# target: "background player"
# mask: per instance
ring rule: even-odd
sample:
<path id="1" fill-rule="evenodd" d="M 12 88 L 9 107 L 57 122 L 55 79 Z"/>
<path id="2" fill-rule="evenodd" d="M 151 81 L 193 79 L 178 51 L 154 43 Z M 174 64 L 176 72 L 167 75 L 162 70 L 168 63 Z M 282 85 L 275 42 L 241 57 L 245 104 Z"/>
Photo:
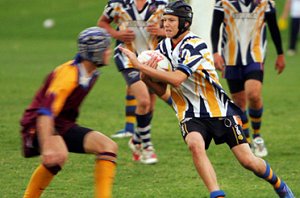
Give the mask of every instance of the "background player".
<path id="1" fill-rule="evenodd" d="M 126 121 L 132 123 L 125 128 L 125 130 L 113 137 L 122 137 L 130 136 L 133 131 L 134 133 L 132 140 L 130 140 L 129 145 L 133 152 L 133 160 L 141 162 L 145 164 L 153 164 L 158 161 L 151 138 L 151 123 L 155 101 L 155 94 L 150 92 L 149 91 L 145 83 L 141 80 L 139 71 L 134 68 L 126 56 L 122 54 L 118 47 L 123 45 L 139 54 L 143 51 L 154 49 L 157 45 L 160 36 L 164 36 L 164 32 L 160 25 L 162 14 L 167 1 L 163 0 L 148 1 L 146 0 L 110 0 L 107 4 L 102 15 L 99 19 L 98 26 L 105 28 L 117 41 L 116 45 L 114 58 L 119 71 L 121 72 L 127 84 L 128 88 L 126 99 L 130 107 L 126 109 L 131 111 L 126 113 L 132 116 Z M 134 121 L 135 116 L 137 121 L 137 131 L 134 132 Z M 118 27 L 116 30 L 112 25 L 113 21 Z M 134 97 L 136 100 L 136 109 L 135 106 Z"/>
<path id="2" fill-rule="evenodd" d="M 263 71 L 266 49 L 266 27 L 265 20 L 267 23 L 278 54 L 275 65 L 278 74 L 282 73 L 285 67 L 285 59 L 283 53 L 280 33 L 277 25 L 275 5 L 273 0 L 262 0 L 260 1 L 246 0 L 231 1 L 227 0 L 216 0 L 213 15 L 213 21 L 211 31 L 211 37 L 215 67 L 219 70 L 224 72 L 224 77 L 226 78 L 233 101 L 244 111 L 241 117 L 243 124 L 243 129 L 249 143 L 251 145 L 249 132 L 248 113 L 250 118 L 253 131 L 253 150 L 255 154 L 260 157 L 265 157 L 268 153 L 265 144 L 260 132 L 262 120 L 263 108 L 262 91 Z M 223 24 L 222 39 L 222 56 L 218 53 L 219 35 L 219 31 L 221 24 Z"/>
<path id="3" fill-rule="evenodd" d="M 79 107 L 83 100 L 92 88 L 98 77 L 97 68 L 105 65 L 109 63 L 110 55 L 110 37 L 104 29 L 97 27 L 92 27 L 84 30 L 79 34 L 78 43 L 78 53 L 75 59 L 67 62 L 58 67 L 48 75 L 43 85 L 38 91 L 29 107 L 25 111 L 21 123 L 22 128 L 21 132 L 23 144 L 23 151 L 24 157 L 31 157 L 41 155 L 42 162 L 34 172 L 24 194 L 24 198 L 39 198 L 43 191 L 50 183 L 56 174 L 60 171 L 67 159 L 68 152 L 81 153 L 90 153 L 95 154 L 96 158 L 95 169 L 95 197 L 111 197 L 112 185 L 114 179 L 117 153 L 117 144 L 101 133 L 88 128 L 82 127 L 76 124 L 76 119 L 79 113 Z"/>

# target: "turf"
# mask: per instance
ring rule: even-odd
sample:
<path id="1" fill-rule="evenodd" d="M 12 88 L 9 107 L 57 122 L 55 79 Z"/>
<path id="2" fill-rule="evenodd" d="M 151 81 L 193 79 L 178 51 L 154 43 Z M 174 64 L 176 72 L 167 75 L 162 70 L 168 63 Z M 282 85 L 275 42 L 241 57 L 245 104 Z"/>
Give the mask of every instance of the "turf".
<path id="1" fill-rule="evenodd" d="M 76 52 L 76 45 L 75 41 L 79 31 L 87 27 L 95 25 L 106 1 L 98 0 L 81 1 L 77 0 L 44 1 L 32 0 L 23 1 L 19 0 L 13 1 L 3 0 L 0 3 L 1 10 L 0 15 L 1 22 L 0 33 L 0 80 L 1 88 L 0 101 L 1 107 L 0 116 L 1 146 L 0 155 L 0 193 L 1 197 L 9 198 L 22 196 L 32 172 L 40 162 L 40 158 L 26 159 L 22 158 L 20 150 L 19 121 L 23 111 L 32 99 L 34 93 L 44 78 L 45 74 L 61 63 L 72 58 Z M 116 140 L 119 146 L 119 155 L 117 172 L 113 192 L 115 198 L 170 198 L 174 197 L 181 198 L 208 197 L 208 193 L 203 183 L 199 178 L 194 168 L 190 154 L 182 140 L 174 113 L 167 105 L 158 99 L 153 120 L 152 135 L 159 159 L 159 164 L 151 166 L 142 165 L 132 162 L 126 140 Z M 298 54 L 293 57 L 286 57 L 287 67 L 282 75 L 277 75 L 274 69 L 274 64 L 276 55 L 273 44 L 269 42 L 263 93 L 264 101 L 264 119 L 262 129 L 264 138 L 269 150 L 269 155 L 266 159 L 277 173 L 284 178 L 293 190 L 296 196 L 300 196 L 300 172 L 299 167 L 300 153 L 299 100 L 300 96 L 299 87 L 300 59 Z M 102 74 L 96 86 L 84 103 L 78 122 L 83 125 L 96 129 L 108 135 L 113 133 L 123 127 L 124 119 L 124 109 L 125 83 L 112 61 L 111 66 L 101 69 Z M 237 198 L 268 198 L 276 196 L 269 184 L 257 178 L 251 173 L 243 169 L 234 158 L 226 145 L 216 146 L 212 144 L 208 152 L 217 173 L 220 185 L 226 192 L 228 197 Z M 67 164 L 46 190 L 43 197 L 93 197 L 93 182 L 94 156 L 70 154 Z M 57 22 L 53 29 L 43 29 L 42 22 L 47 18 L 52 18 Z M 287 46 L 287 30 L 283 34 L 284 46 Z M 281 10 L 282 2 L 278 0 L 278 9 Z M 227 90 L 226 83 L 222 80 L 223 85 Z"/>

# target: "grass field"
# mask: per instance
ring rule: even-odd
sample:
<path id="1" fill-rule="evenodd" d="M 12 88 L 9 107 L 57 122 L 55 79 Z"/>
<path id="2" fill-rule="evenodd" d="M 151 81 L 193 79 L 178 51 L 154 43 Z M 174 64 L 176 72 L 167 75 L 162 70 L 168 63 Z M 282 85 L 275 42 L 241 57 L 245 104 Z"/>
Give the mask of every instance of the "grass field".
<path id="1" fill-rule="evenodd" d="M 9 198 L 21 197 L 24 191 L 32 172 L 39 163 L 39 158 L 25 159 L 21 156 L 20 149 L 19 121 L 24 109 L 28 105 L 46 73 L 58 65 L 73 57 L 76 52 L 76 39 L 78 32 L 87 27 L 95 25 L 106 1 L 100 0 L 63 0 L 57 1 L 17 0 L 13 3 L 8 0 L 0 0 L 0 6 L 1 10 L 0 15 L 1 22 L 0 33 L 0 82 L 1 86 L 0 103 L 1 107 L 0 116 L 1 147 L 0 154 L 0 197 Z M 170 108 L 161 101 L 158 101 L 152 127 L 153 131 L 152 135 L 159 159 L 159 164 L 151 166 L 147 166 L 133 163 L 127 144 L 127 140 L 116 140 L 119 146 L 119 155 L 117 173 L 113 193 L 115 198 L 203 198 L 208 197 L 208 193 L 194 168 L 190 154 L 182 140 L 175 116 Z M 267 160 L 278 174 L 283 177 L 293 190 L 296 196 L 300 197 L 300 133 L 300 119 L 299 64 L 300 60 L 299 53 L 293 57 L 286 57 L 287 67 L 283 75 L 277 75 L 274 69 L 274 64 L 276 55 L 273 44 L 269 42 L 268 58 L 265 67 L 266 72 L 263 91 L 264 101 L 264 118 L 262 130 L 269 152 Z M 78 123 L 96 129 L 108 135 L 123 127 L 124 119 L 124 109 L 125 83 L 112 61 L 111 66 L 101 69 L 102 75 L 94 89 L 83 104 L 81 113 Z M 220 185 L 226 191 L 228 198 L 271 198 L 276 196 L 269 184 L 257 178 L 251 173 L 243 169 L 233 157 L 226 145 L 216 146 L 212 144 L 208 153 L 216 169 Z M 69 198 L 93 197 L 93 180 L 94 156 L 70 154 L 68 162 L 44 193 L 43 197 L 48 198 L 60 197 Z M 47 18 L 53 18 L 56 22 L 56 26 L 51 29 L 43 29 L 42 22 Z M 287 46 L 287 32 L 283 32 L 284 46 Z M 283 2 L 278 0 L 278 7 L 281 11 Z"/>

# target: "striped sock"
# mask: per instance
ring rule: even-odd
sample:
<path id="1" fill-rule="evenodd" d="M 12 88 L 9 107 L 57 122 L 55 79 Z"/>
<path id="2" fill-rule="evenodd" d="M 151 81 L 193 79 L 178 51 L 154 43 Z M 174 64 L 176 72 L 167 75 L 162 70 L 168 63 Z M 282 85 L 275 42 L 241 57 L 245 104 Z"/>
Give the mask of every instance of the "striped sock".
<path id="1" fill-rule="evenodd" d="M 124 129 L 126 130 L 124 131 L 134 132 L 134 126 L 136 122 L 135 112 L 136 108 L 137 101 L 136 101 L 135 97 L 131 95 L 127 95 L 126 97 L 125 112 L 125 120 L 126 120 Z"/>
<path id="2" fill-rule="evenodd" d="M 285 183 L 278 177 L 276 175 L 273 171 L 269 164 L 265 161 L 266 166 L 266 170 L 264 174 L 262 175 L 256 174 L 258 177 L 262 178 L 267 181 L 273 186 L 276 191 L 280 190 L 284 187 Z"/>
<path id="3" fill-rule="evenodd" d="M 249 128 L 249 123 L 247 114 L 247 110 L 246 112 L 245 110 L 241 116 L 241 120 L 243 125 L 242 126 L 243 131 L 246 137 L 248 143 L 250 144 L 251 142 Z"/>
<path id="4" fill-rule="evenodd" d="M 251 125 L 253 129 L 253 138 L 259 137 L 260 135 L 260 130 L 262 121 L 263 107 L 257 110 L 253 109 L 251 109 L 249 107 L 249 114 L 251 122 Z"/>
<path id="5" fill-rule="evenodd" d="M 137 122 L 137 128 L 138 134 L 139 134 L 142 141 L 142 144 L 143 148 L 146 148 L 153 145 L 151 141 L 151 132 L 150 134 L 151 129 L 151 125 L 150 125 L 152 118 L 152 112 L 150 112 L 144 115 L 140 115 L 136 114 Z"/>

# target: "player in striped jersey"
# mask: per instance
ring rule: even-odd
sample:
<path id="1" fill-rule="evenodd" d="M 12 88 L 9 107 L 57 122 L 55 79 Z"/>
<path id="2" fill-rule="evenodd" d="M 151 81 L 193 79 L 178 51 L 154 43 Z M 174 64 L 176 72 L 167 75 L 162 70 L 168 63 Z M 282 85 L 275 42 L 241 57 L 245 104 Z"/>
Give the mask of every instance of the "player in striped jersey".
<path id="1" fill-rule="evenodd" d="M 24 198 L 39 198 L 56 174 L 60 171 L 67 159 L 68 152 L 79 153 L 86 153 L 95 154 L 95 197 L 105 197 L 110 198 L 112 193 L 112 186 L 115 174 L 117 151 L 117 144 L 103 134 L 94 130 L 80 126 L 76 122 L 79 112 L 79 108 L 81 104 L 94 85 L 99 75 L 97 68 L 108 64 L 110 59 L 110 37 L 103 28 L 95 27 L 91 27 L 86 29 L 79 34 L 78 41 L 78 52 L 76 58 L 59 66 L 48 75 L 44 83 L 37 92 L 31 104 L 24 112 L 21 122 L 21 131 L 24 157 L 33 157 L 41 154 L 42 163 L 35 170 L 25 191 Z"/>
<path id="2" fill-rule="evenodd" d="M 275 67 L 279 74 L 285 69 L 285 61 L 282 48 L 280 33 L 277 25 L 275 7 L 273 0 L 216 0 L 213 16 L 213 21 L 211 31 L 211 35 L 215 65 L 217 69 L 224 71 L 224 75 L 227 81 L 233 100 L 243 111 L 241 118 L 243 123 L 243 129 L 249 143 L 251 146 L 251 141 L 249 132 L 248 115 L 249 114 L 253 131 L 253 148 L 254 154 L 260 157 L 265 157 L 268 153 L 260 133 L 263 112 L 262 87 L 265 55 L 267 42 L 266 37 L 266 21 L 278 54 Z M 222 46 L 222 56 L 218 53 L 219 29 L 223 22 Z"/>
<path id="3" fill-rule="evenodd" d="M 129 141 L 129 145 L 133 152 L 133 160 L 146 164 L 152 164 L 158 161 L 151 139 L 151 123 L 155 101 L 155 94 L 148 91 L 148 89 L 144 82 L 140 78 L 139 71 L 134 68 L 126 56 L 122 54 L 118 47 L 122 45 L 139 54 L 143 51 L 155 49 L 159 40 L 160 36 L 164 36 L 164 32 L 161 27 L 161 19 L 167 0 L 109 0 L 102 15 L 99 20 L 98 25 L 108 30 L 109 33 L 117 40 L 114 58 L 119 71 L 121 72 L 126 81 L 128 89 L 126 99 L 128 106 L 126 113 L 128 116 L 127 123 L 125 127 L 125 131 L 121 131 L 111 137 L 118 137 L 131 136 L 131 133 L 134 133 L 133 138 Z M 135 117 L 137 122 L 137 130 L 134 130 Z M 117 30 L 110 24 L 114 22 L 117 26 Z M 165 95 L 166 101 L 169 101 Z M 134 98 L 137 100 L 135 104 Z"/>
<path id="4" fill-rule="evenodd" d="M 171 61 L 172 65 L 172 71 L 168 72 L 161 71 L 151 68 L 156 66 L 156 58 L 146 63 L 141 63 L 137 60 L 136 55 L 126 48 L 120 48 L 129 58 L 134 66 L 140 70 L 143 75 L 143 80 L 158 94 L 164 93 L 167 84 L 171 85 L 171 94 L 173 101 L 173 105 L 180 123 L 183 138 L 191 152 L 195 167 L 210 193 L 210 198 L 225 197 L 225 193 L 219 187 L 214 169 L 206 154 L 206 150 L 209 146 L 213 138 L 216 144 L 227 143 L 233 153 L 237 159 L 245 168 L 250 170 L 258 176 L 269 182 L 274 188 L 279 197 L 284 198 L 293 198 L 293 194 L 289 188 L 272 170 L 270 166 L 267 162 L 253 154 L 247 142 L 242 130 L 239 116 L 240 110 L 229 98 L 222 88 L 218 80 L 218 76 L 215 70 L 211 54 L 206 44 L 201 38 L 189 31 L 189 28 L 192 22 L 192 9 L 189 5 L 182 1 L 176 1 L 167 5 L 163 19 L 164 26 L 167 38 L 161 41 L 157 49 Z M 152 81 L 151 78 L 156 78 L 160 83 Z"/>

